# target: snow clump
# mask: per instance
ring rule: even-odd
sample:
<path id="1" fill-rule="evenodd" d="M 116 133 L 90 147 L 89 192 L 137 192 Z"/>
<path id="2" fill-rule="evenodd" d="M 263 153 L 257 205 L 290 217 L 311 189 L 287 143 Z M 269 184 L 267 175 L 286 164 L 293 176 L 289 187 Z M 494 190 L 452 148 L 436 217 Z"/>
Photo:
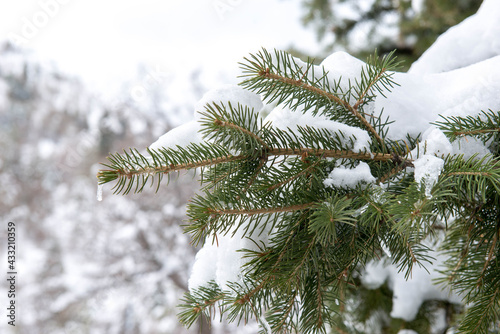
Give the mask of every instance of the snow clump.
<path id="1" fill-rule="evenodd" d="M 353 168 L 347 168 L 344 166 L 340 166 L 334 169 L 330 172 L 328 177 L 323 181 L 324 185 L 331 187 L 333 186 L 343 188 L 355 188 L 359 184 L 373 183 L 376 181 L 371 173 L 370 168 L 368 164 L 364 162 L 360 162 L 359 165 Z"/>

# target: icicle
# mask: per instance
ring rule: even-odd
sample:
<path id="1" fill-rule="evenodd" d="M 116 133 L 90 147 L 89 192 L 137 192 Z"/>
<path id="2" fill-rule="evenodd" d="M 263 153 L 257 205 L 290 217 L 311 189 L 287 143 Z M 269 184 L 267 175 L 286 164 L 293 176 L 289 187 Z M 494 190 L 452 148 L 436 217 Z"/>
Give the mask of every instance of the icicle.
<path id="1" fill-rule="evenodd" d="M 382 249 L 389 259 L 390 257 L 391 259 L 392 255 L 389 248 L 385 243 L 386 242 L 381 241 L 381 245 Z"/>
<path id="2" fill-rule="evenodd" d="M 98 201 L 102 201 L 103 186 L 102 184 L 98 184 L 97 191 L 97 199 Z"/>

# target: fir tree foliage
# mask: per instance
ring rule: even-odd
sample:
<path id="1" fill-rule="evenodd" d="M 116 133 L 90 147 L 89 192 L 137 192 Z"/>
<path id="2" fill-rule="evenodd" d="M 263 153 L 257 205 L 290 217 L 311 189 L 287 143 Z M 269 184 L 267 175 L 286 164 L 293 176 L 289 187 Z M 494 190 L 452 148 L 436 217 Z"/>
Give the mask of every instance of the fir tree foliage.
<path id="1" fill-rule="evenodd" d="M 398 1 L 384 0 L 358 1 L 354 0 L 303 0 L 302 3 L 305 10 L 301 21 L 307 26 L 312 26 L 316 31 L 319 40 L 334 41 L 325 47 L 326 55 L 341 45 L 352 54 L 363 55 L 369 54 L 373 49 L 378 49 L 383 54 L 394 49 L 398 58 L 408 60 L 404 63 L 410 64 L 420 57 L 434 42 L 437 38 L 449 28 L 459 23 L 477 11 L 483 0 L 423 0 L 419 1 L 402 0 Z M 353 48 L 353 44 L 359 36 L 359 30 L 368 35 L 366 44 Z M 395 32 L 391 35 L 387 35 L 387 27 L 391 27 Z M 420 3 L 420 9 L 416 10 L 415 2 Z"/>
<path id="2" fill-rule="evenodd" d="M 483 158 L 447 155 L 440 178 L 427 194 L 424 184 L 414 181 L 412 151 L 417 147 L 419 138 L 394 141 L 385 137 L 391 122 L 368 111 L 376 95 L 395 87 L 392 74 L 397 64 L 392 56 L 370 58 L 355 82 L 328 81 L 326 70 L 316 74 L 312 59 L 304 63 L 283 52 L 262 50 L 243 60 L 241 86 L 262 96 L 265 102 L 288 107 L 295 112 L 310 112 L 366 132 L 369 136 L 368 147 L 355 149 L 358 138 L 343 132 L 300 126 L 296 130 L 276 128 L 272 123 L 263 123 L 261 114 L 247 106 L 223 101 L 208 104 L 201 113 L 200 121 L 205 142 L 177 148 L 148 149 L 144 154 L 132 149 L 121 154 L 110 155 L 106 168 L 98 172 L 99 184 L 115 181 L 114 193 L 142 192 L 148 183 L 157 188 L 174 172 L 191 169 L 200 170 L 202 189 L 188 204 L 188 222 L 185 228 L 195 244 L 209 242 L 217 243 L 218 236 L 237 232 L 254 241 L 255 248 L 242 250 L 247 262 L 241 270 L 242 282 L 231 282 L 226 289 L 212 281 L 186 294 L 181 306 L 180 320 L 189 327 L 201 316 L 225 315 L 229 321 L 246 322 L 253 318 L 260 322 L 264 332 L 289 333 L 359 332 L 346 321 L 367 321 L 347 317 L 349 300 L 360 290 L 359 273 L 369 260 L 380 258 L 388 251 L 392 256 L 390 260 L 409 278 L 415 266 L 425 266 L 433 261 L 423 240 L 446 234 L 443 248 L 450 256 L 442 281 L 464 296 L 464 303 L 470 304 L 460 324 L 461 333 L 487 333 L 500 320 L 500 267 L 498 262 L 500 227 L 500 162 L 498 152 L 500 112 L 487 111 L 477 118 L 447 117 L 436 123 L 451 139 L 468 136 L 478 138 L 488 144 L 495 153 Z M 339 165 L 355 167 L 362 162 L 368 165 L 377 182 L 361 184 L 354 188 L 327 186 L 323 182 L 332 168 Z M 261 234 L 268 234 L 268 243 L 258 239 Z M 398 328 L 415 328 L 403 321 Z"/>

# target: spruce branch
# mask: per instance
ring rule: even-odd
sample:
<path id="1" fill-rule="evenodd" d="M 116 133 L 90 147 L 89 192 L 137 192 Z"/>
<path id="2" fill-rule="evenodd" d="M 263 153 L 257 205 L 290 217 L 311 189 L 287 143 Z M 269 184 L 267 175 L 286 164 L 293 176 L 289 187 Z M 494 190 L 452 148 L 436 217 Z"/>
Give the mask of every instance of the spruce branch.
<path id="1" fill-rule="evenodd" d="M 361 79 L 357 84 L 357 100 L 354 106 L 357 110 L 365 103 L 370 101 L 374 98 L 373 91 L 376 91 L 380 94 L 385 97 L 384 93 L 390 91 L 395 86 L 399 86 L 399 84 L 394 81 L 392 77 L 395 70 L 399 67 L 401 63 L 397 61 L 393 51 L 380 58 L 376 52 L 367 58 L 367 66 L 362 68 L 362 71 L 360 75 Z"/>
<path id="2" fill-rule="evenodd" d="M 331 93 L 306 83 L 301 80 L 296 80 L 278 75 L 270 72 L 269 67 L 264 70 L 260 70 L 258 74 L 260 78 L 274 82 L 278 82 L 283 84 L 283 86 L 293 86 L 304 90 L 314 95 L 316 100 L 319 97 L 323 97 L 343 107 L 355 116 L 368 131 L 376 138 L 378 142 L 383 143 L 384 141 L 373 127 L 358 110 L 358 106 L 362 101 L 359 99 L 353 107 L 345 100 Z"/>
<path id="3" fill-rule="evenodd" d="M 259 131 L 262 127 L 262 120 L 259 114 L 246 106 L 243 106 L 238 103 L 235 108 L 229 101 L 226 106 L 223 102 L 219 104 L 215 103 L 205 106 L 205 112 L 201 112 L 201 116 L 200 123 L 202 127 L 201 131 L 207 141 L 213 141 L 222 145 L 229 146 L 243 154 L 250 154 L 255 151 L 257 155 L 263 149 L 269 149 L 268 145 L 259 135 Z"/>
<path id="4" fill-rule="evenodd" d="M 345 108 L 352 112 L 355 116 L 359 118 L 358 112 L 346 101 L 344 99 L 340 98 L 333 94 L 322 90 L 321 89 L 303 82 L 302 79 L 296 80 L 278 75 L 270 72 L 269 68 L 267 68 L 258 72 L 258 74 L 261 78 L 285 84 L 286 85 L 293 86 L 301 88 L 318 96 L 327 98 L 327 99 L 332 101 Z"/>
<path id="5" fill-rule="evenodd" d="M 394 176 L 399 175 L 400 172 L 404 170 L 408 167 L 412 167 L 412 164 L 409 162 L 405 163 L 403 163 L 398 165 L 392 169 L 387 173 L 378 179 L 376 183 L 378 184 L 382 184 L 389 180 L 390 178 Z"/>
<path id="6" fill-rule="evenodd" d="M 498 278 L 500 274 L 497 269 L 495 273 L 489 277 L 491 279 L 488 290 L 473 299 L 475 303 L 468 310 L 458 329 L 458 333 L 488 333 L 495 332 L 498 327 L 498 322 L 500 310 L 500 282 Z"/>
<path id="7" fill-rule="evenodd" d="M 256 207 L 254 196 L 242 197 L 236 199 L 234 194 L 231 190 L 223 189 L 217 191 L 205 192 L 203 196 L 198 194 L 194 196 L 188 204 L 187 214 L 190 219 L 191 223 L 185 227 L 185 231 L 191 234 L 194 244 L 205 241 L 206 236 L 216 233 L 227 233 L 231 230 L 233 234 L 243 226 L 243 236 L 252 236 L 259 227 L 262 232 L 266 226 L 275 226 L 277 222 L 290 214 L 307 210 L 314 206 L 315 202 L 304 203 L 300 196 L 284 196 L 284 192 L 279 192 L 265 196 L 261 196 L 259 207 Z"/>
<path id="8" fill-rule="evenodd" d="M 205 145 L 196 144 L 186 148 L 178 146 L 176 150 L 170 149 L 148 150 L 151 157 L 147 157 L 136 150 L 132 150 L 123 155 L 115 154 L 108 157 L 110 164 L 103 164 L 110 169 L 100 170 L 97 175 L 100 185 L 117 180 L 119 180 L 113 188 L 116 194 L 122 193 L 127 194 L 133 190 L 137 193 L 142 191 L 150 179 L 152 185 L 156 176 L 157 178 L 158 188 L 163 176 L 172 172 L 200 168 L 251 159 L 253 157 L 246 155 L 232 155 L 223 147 L 215 144 Z M 264 160 L 274 156 L 318 156 L 328 158 L 363 160 L 388 162 L 394 160 L 394 155 L 379 153 L 362 153 L 345 150 L 335 150 L 299 147 L 297 148 L 272 148 L 265 150 Z"/>
<path id="9" fill-rule="evenodd" d="M 100 170 L 97 175 L 100 184 L 104 184 L 113 181 L 118 180 L 113 189 L 115 194 L 123 193 L 128 194 L 135 187 L 134 192 L 138 193 L 142 191 L 150 179 L 153 185 L 155 177 L 157 178 L 158 188 L 164 175 L 174 172 L 239 161 L 248 157 L 244 156 L 234 156 L 225 148 L 221 146 L 213 144 L 192 144 L 185 148 L 178 145 L 176 149 L 164 148 L 157 150 L 152 150 L 148 149 L 149 157 L 144 155 L 133 149 L 121 155 L 117 154 L 108 156 L 109 164 L 102 164 L 110 169 Z"/>
<path id="10" fill-rule="evenodd" d="M 334 244 L 337 237 L 336 229 L 337 230 L 339 224 L 355 224 L 357 219 L 353 218 L 356 214 L 356 210 L 350 209 L 352 200 L 340 197 L 332 197 L 327 201 L 316 206 L 316 209 L 312 215 L 309 227 L 309 232 L 315 234 L 317 237 L 317 241 L 325 247 L 327 247 Z"/>
<path id="11" fill-rule="evenodd" d="M 457 196 L 461 196 L 461 200 L 468 203 L 478 198 L 480 198 L 483 203 L 487 202 L 488 187 L 495 190 L 496 193 L 500 193 L 500 159 L 490 156 L 486 156 L 480 159 L 478 159 L 474 156 L 466 160 L 461 156 L 455 157 L 447 157 L 443 171 L 440 184 L 451 189 L 460 189 L 459 193 L 455 191 Z"/>
<path id="12" fill-rule="evenodd" d="M 386 137 L 390 120 L 366 112 L 375 98 L 397 85 L 392 79 L 393 57 L 372 57 L 354 82 L 333 81 L 325 69 L 313 65 L 311 61 L 303 63 L 284 52 L 262 50 L 241 63 L 244 80 L 241 85 L 263 96 L 265 101 L 278 103 L 296 112 L 310 112 L 323 122 L 283 129 L 270 122 L 264 124 L 260 113 L 242 104 L 223 101 L 208 104 L 201 113 L 200 124 L 205 143 L 141 152 L 134 149 L 109 156 L 107 168 L 98 172 L 99 184 L 115 181 L 115 193 L 141 192 L 149 181 L 159 187 L 162 179 L 182 170 L 201 169 L 203 189 L 188 202 L 186 233 L 190 233 L 194 244 L 219 241 L 220 235 L 237 234 L 257 247 L 242 250 L 245 261 L 237 282 L 230 282 L 224 290 L 214 282 L 193 290 L 184 297 L 180 321 L 189 326 L 202 315 L 211 318 L 217 310 L 231 321 L 255 318 L 263 323 L 263 314 L 274 332 L 300 331 L 309 333 L 324 332 L 328 326 L 334 329 L 335 300 L 347 301 L 359 282 L 356 273 L 372 259 L 379 259 L 387 248 L 393 264 L 409 278 L 415 265 L 424 267 L 431 262 L 431 247 L 421 242 L 445 231 L 443 249 L 449 256 L 445 281 L 464 297 L 464 303 L 474 304 L 465 314 L 462 328 L 464 332 L 478 327 L 482 333 L 499 319 L 500 240 L 500 160 L 496 154 L 482 157 L 447 156 L 436 183 L 429 190 L 426 182 L 416 183 L 412 168 L 414 162 L 409 153 L 418 145 L 419 137 L 393 141 Z M 447 117 L 436 123 L 451 139 L 472 135 L 490 145 L 499 145 L 500 113 L 490 111 L 474 117 Z M 342 185 L 329 186 L 324 182 L 334 168 L 356 168 L 362 161 L 377 182 L 350 187 Z"/>
<path id="13" fill-rule="evenodd" d="M 207 208 L 207 213 L 213 215 L 219 216 L 226 215 L 243 215 L 250 216 L 264 214 L 269 214 L 289 212 L 304 210 L 311 207 L 316 203 L 311 203 L 299 204 L 286 207 L 257 208 L 255 209 L 217 209 Z"/>
<path id="14" fill-rule="evenodd" d="M 180 322 L 185 326 L 189 328 L 203 315 L 210 319 L 215 315 L 215 308 L 216 304 L 221 302 L 226 296 L 226 295 L 218 286 L 215 282 L 211 281 L 207 286 L 198 288 L 191 292 L 185 294 L 179 306 L 183 310 L 178 315 Z"/>
<path id="15" fill-rule="evenodd" d="M 493 255 L 496 249 L 498 238 L 498 234 L 493 235 L 493 242 L 492 240 L 491 245 L 489 248 L 488 254 L 479 278 L 477 283 L 479 287 L 482 281 L 483 282 L 485 277 L 486 271 L 491 262 L 493 258 Z"/>
<path id="16" fill-rule="evenodd" d="M 251 161 L 258 158 L 260 168 L 255 171 L 253 179 L 247 181 L 246 189 L 258 178 L 259 171 L 270 158 L 278 156 L 315 156 L 327 158 L 362 160 L 388 162 L 400 158 L 396 154 L 359 152 L 353 152 L 350 148 L 354 147 L 355 137 L 345 137 L 341 132 L 335 132 L 307 127 L 298 127 L 298 135 L 289 129 L 285 131 L 272 127 L 268 124 L 263 126 L 257 113 L 247 107 L 239 105 L 233 107 L 230 103 L 227 105 L 214 103 L 206 107 L 206 111 L 202 113 L 202 132 L 208 142 L 203 144 L 192 144 L 186 147 L 166 148 L 155 150 L 148 150 L 149 156 L 144 155 L 135 150 L 131 150 L 121 155 L 117 154 L 108 156 L 110 164 L 105 164 L 109 169 L 99 171 L 98 176 L 100 184 L 118 180 L 113 189 L 117 193 L 141 192 L 149 181 L 153 184 L 157 178 L 157 190 L 163 177 L 172 172 L 235 163 L 239 161 Z M 220 183 L 232 174 L 236 165 L 232 165 L 226 173 L 217 173 L 210 180 L 220 179 Z"/>
<path id="17" fill-rule="evenodd" d="M 391 77 L 390 70 L 397 66 L 390 54 L 378 62 L 378 57 L 371 58 L 366 70 L 360 72 L 361 78 L 356 87 L 352 87 L 346 92 L 340 92 L 340 82 L 336 82 L 331 87 L 326 72 L 323 68 L 323 74 L 318 80 L 314 76 L 314 67 L 311 61 L 302 66 L 299 64 L 287 53 L 275 51 L 274 55 L 264 49 L 249 58 L 245 58 L 246 63 L 241 63 L 245 80 L 240 84 L 249 89 L 264 94 L 264 98 L 271 102 L 276 100 L 278 104 L 283 103 L 295 110 L 300 106 L 306 110 L 313 109 L 313 113 L 320 112 L 326 114 L 332 111 L 340 121 L 345 120 L 345 115 L 339 115 L 343 109 L 355 118 L 380 144 L 384 144 L 384 140 L 366 118 L 364 113 L 360 110 L 361 106 L 373 100 L 375 95 L 371 93 L 374 89 L 383 94 L 383 89 L 389 90 L 395 84 Z M 356 93 L 354 97 L 355 103 L 349 103 L 353 89 Z M 337 105 L 341 109 L 334 112 L 333 105 Z M 311 101 L 315 101 L 316 105 L 310 105 Z"/>
<path id="18" fill-rule="evenodd" d="M 217 120 L 213 123 L 219 127 L 223 127 L 234 130 L 239 131 L 246 135 L 251 137 L 264 147 L 264 148 L 269 149 L 269 148 L 266 143 L 262 141 L 262 139 L 253 133 L 248 130 L 244 129 L 233 123 L 221 121 L 222 120 Z"/>
<path id="19" fill-rule="evenodd" d="M 465 116 L 467 117 L 451 116 L 445 117 L 441 115 L 442 121 L 438 121 L 432 124 L 436 125 L 440 129 L 449 137 L 451 141 L 461 137 L 468 136 L 477 137 L 484 142 L 489 141 L 494 135 L 498 136 L 500 133 L 500 111 L 495 112 L 491 110 L 483 111 L 476 116 Z"/>
<path id="20" fill-rule="evenodd" d="M 318 167 L 323 160 L 324 156 L 321 156 L 317 161 L 312 164 L 301 171 L 285 179 L 280 182 L 270 186 L 267 189 L 267 191 L 271 191 L 275 189 L 279 188 L 286 184 L 295 180 L 301 176 L 311 173 L 312 173 L 312 171 Z M 305 158 L 309 155 L 305 154 L 300 157 Z"/>
<path id="21" fill-rule="evenodd" d="M 435 259 L 428 255 L 430 248 L 420 243 L 423 239 L 422 235 L 413 236 L 413 235 L 408 236 L 402 233 L 393 233 L 392 235 L 388 235 L 384 240 L 390 251 L 392 256 L 392 260 L 393 264 L 397 265 L 399 272 L 404 271 L 405 273 L 405 279 L 410 279 L 414 265 L 417 265 L 425 269 L 425 263 L 431 263 Z"/>
<path id="22" fill-rule="evenodd" d="M 392 161 L 394 157 L 392 154 L 374 153 L 363 153 L 341 150 L 315 149 L 317 148 L 278 148 L 269 151 L 270 155 L 279 156 L 301 156 L 305 155 L 314 156 L 321 156 L 326 158 L 349 159 L 360 160 L 377 161 L 381 161 L 385 162 Z"/>

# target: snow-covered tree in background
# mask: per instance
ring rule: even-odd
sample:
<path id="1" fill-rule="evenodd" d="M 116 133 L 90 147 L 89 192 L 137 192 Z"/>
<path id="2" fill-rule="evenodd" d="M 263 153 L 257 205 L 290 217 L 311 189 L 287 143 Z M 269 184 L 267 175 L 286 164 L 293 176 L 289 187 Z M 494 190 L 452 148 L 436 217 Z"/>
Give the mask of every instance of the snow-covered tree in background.
<path id="1" fill-rule="evenodd" d="M 319 40 L 325 43 L 325 51 L 329 53 L 343 49 L 355 55 L 367 55 L 377 48 L 381 53 L 396 50 L 397 59 L 404 59 L 408 65 L 417 59 L 435 40 L 439 36 L 450 27 L 455 25 L 476 12 L 483 0 L 397 0 L 303 0 L 304 10 L 303 21 L 305 25 L 315 27 Z"/>
<path id="2" fill-rule="evenodd" d="M 202 244 L 189 281 L 190 292 L 184 296 L 180 320 L 189 326 L 202 315 L 209 317 L 222 313 L 231 321 L 257 320 L 263 332 L 406 333 L 434 333 L 453 332 L 478 333 L 499 332 L 500 316 L 500 151 L 500 57 L 496 19 L 500 14 L 500 2 L 487 0 L 476 15 L 445 33 L 408 73 L 396 72 L 397 64 L 390 55 L 369 58 L 366 63 L 339 51 L 328 57 L 318 66 L 296 59 L 284 52 L 261 50 L 242 61 L 242 87 L 225 86 L 206 94 L 196 107 L 196 119 L 167 133 L 142 153 L 134 149 L 109 156 L 109 163 L 97 174 L 101 185 L 114 181 L 115 193 L 141 192 L 149 183 L 157 189 L 176 172 L 192 169 L 200 171 L 202 188 L 188 203 L 189 220 L 185 227 L 195 244 Z"/>

